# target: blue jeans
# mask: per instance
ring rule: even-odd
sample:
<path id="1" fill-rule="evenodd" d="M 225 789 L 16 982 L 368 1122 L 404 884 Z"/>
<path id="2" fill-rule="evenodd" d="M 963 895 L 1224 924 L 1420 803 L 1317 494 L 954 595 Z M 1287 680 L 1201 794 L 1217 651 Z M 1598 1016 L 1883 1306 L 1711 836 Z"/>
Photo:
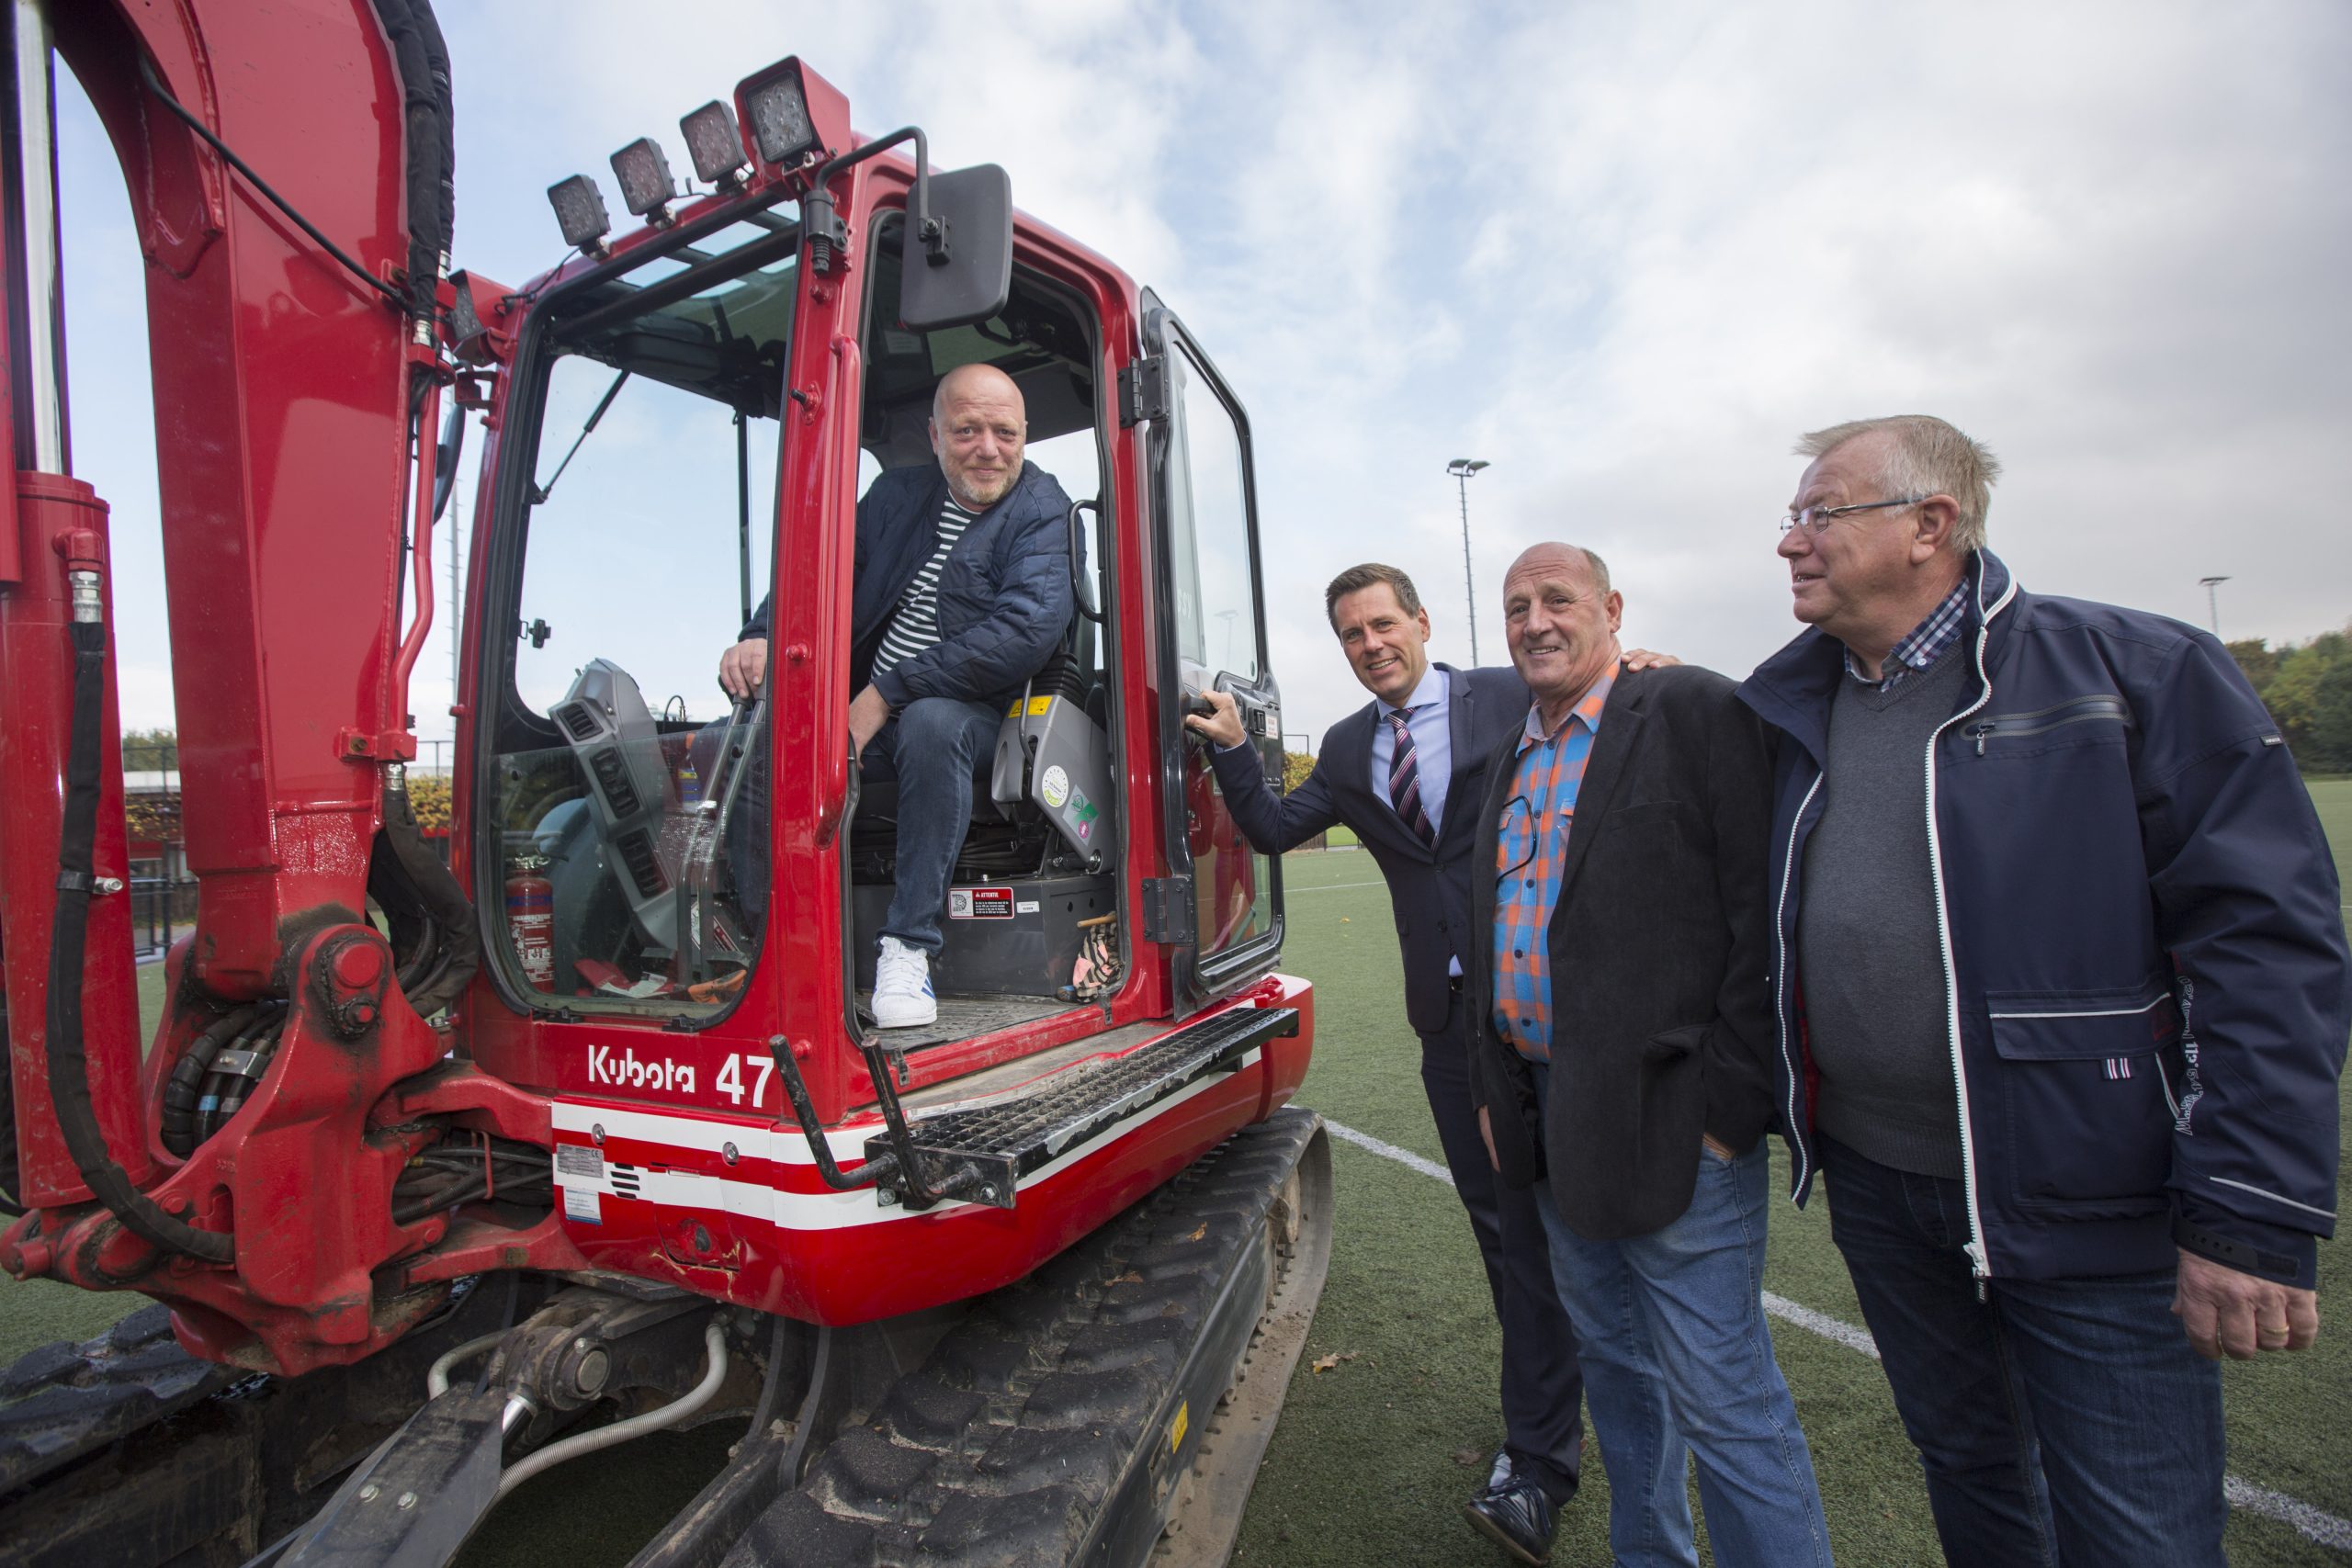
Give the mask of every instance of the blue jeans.
<path id="1" fill-rule="evenodd" d="M 1723 1568 L 1830 1564 L 1830 1546 L 1808 1447 L 1774 1354 L 1761 1303 L 1770 1175 L 1769 1152 L 1761 1141 L 1749 1152 L 1729 1162 L 1702 1148 L 1693 1201 L 1681 1217 L 1649 1235 L 1612 1241 L 1589 1241 L 1566 1224 L 1545 1180 L 1535 1187 L 1561 1297 L 1577 1326 L 1587 1402 L 1611 1490 L 1611 1547 L 1619 1568 L 1696 1564 L 1685 1455 L 1697 1459 L 1699 1489 L 1714 1560 Z M 1537 1067 L 1538 1095 L 1548 1090 L 1548 1069 Z"/>
<path id="2" fill-rule="evenodd" d="M 2054 1565 L 2069 1568 L 2222 1564 L 2224 1451 L 2220 1368 L 2196 1356 L 2170 1309 L 2173 1272 L 2055 1280 L 1990 1280 L 1982 1301 L 1962 1248 L 1969 1236 L 1962 1182 L 1894 1170 L 1824 1136 L 1817 1141 L 1836 1243 L 1846 1260 L 1906 1429 L 1919 1454 L 1944 1554 L 1954 1563 Z"/>
<path id="3" fill-rule="evenodd" d="M 897 779 L 895 891 L 881 932 L 935 955 L 941 948 L 948 885 L 969 827 L 978 758 L 992 750 L 1003 714 L 995 705 L 943 697 L 917 697 L 895 713 L 862 754 L 863 778 L 869 783 Z"/>

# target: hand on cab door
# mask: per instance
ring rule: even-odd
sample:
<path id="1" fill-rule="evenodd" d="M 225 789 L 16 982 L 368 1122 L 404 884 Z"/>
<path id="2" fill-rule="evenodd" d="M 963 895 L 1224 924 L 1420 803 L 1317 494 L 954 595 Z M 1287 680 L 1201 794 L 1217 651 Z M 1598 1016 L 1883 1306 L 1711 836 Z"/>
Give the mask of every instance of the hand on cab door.
<path id="1" fill-rule="evenodd" d="M 1240 744 L 1247 739 L 1235 698 L 1230 694 L 1207 688 L 1200 695 L 1214 710 L 1210 715 L 1188 715 L 1183 721 L 1186 728 L 1222 749 Z"/>

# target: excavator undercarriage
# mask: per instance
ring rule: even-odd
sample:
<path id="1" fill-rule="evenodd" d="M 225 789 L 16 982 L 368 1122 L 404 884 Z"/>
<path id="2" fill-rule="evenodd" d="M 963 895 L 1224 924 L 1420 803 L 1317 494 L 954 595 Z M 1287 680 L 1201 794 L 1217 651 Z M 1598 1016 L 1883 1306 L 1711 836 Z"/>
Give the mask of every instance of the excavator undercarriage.
<path id="1" fill-rule="evenodd" d="M 47 1346 L 0 1373 L 0 1561 L 39 1568 L 107 1564 L 450 1562 L 525 1465 L 569 1441 L 571 1458 L 633 1418 L 673 1430 L 728 1422 L 744 1428 L 724 1469 L 684 1508 L 610 1559 L 638 1568 L 771 1565 L 1223 1562 L 1329 1262 L 1329 1140 L 1312 1112 L 1287 1110 L 1235 1135 L 1177 1179 L 1029 1277 L 988 1297 L 907 1318 L 835 1330 L 753 1314 L 621 1277 L 492 1276 L 468 1280 L 444 1314 L 368 1360 L 284 1380 L 198 1360 L 176 1346 L 161 1305 L 136 1311 L 94 1341 Z"/>

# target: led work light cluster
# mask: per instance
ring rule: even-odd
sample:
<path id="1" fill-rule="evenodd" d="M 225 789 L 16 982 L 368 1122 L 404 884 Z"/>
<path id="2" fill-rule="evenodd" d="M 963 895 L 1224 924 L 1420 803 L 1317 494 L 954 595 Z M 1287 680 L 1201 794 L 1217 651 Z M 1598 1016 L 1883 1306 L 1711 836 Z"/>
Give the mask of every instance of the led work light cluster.
<path id="1" fill-rule="evenodd" d="M 736 96 L 751 123 L 752 144 L 760 159 L 770 165 L 787 166 L 802 162 L 820 146 L 797 62 L 789 62 L 745 83 Z M 715 100 L 685 115 L 679 123 L 696 179 L 724 193 L 742 187 L 750 162 L 735 109 L 723 100 Z M 662 148 L 648 136 L 622 147 L 609 159 L 627 211 L 658 228 L 672 222 L 670 204 L 681 197 Z M 548 187 L 564 243 L 591 255 L 602 254 L 612 225 L 600 188 L 591 175 L 576 175 Z"/>

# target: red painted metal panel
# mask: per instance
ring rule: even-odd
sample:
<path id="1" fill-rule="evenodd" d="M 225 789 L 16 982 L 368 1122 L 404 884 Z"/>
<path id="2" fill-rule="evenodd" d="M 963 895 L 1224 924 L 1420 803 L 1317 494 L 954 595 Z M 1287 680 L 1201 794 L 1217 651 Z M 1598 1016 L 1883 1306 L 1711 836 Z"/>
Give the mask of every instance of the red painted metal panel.
<path id="1" fill-rule="evenodd" d="M 1255 1005 L 1296 1007 L 1306 1014 L 1299 1035 L 1268 1042 L 1250 1066 L 1195 1086 L 1075 1159 L 1024 1181 L 1012 1210 L 954 1203 L 922 1213 L 876 1207 L 871 1190 L 834 1194 L 799 1154 L 797 1132 L 743 1119 L 739 1130 L 700 1115 L 654 1118 L 566 1099 L 563 1120 L 593 1119 L 601 1162 L 629 1169 L 623 1182 L 640 1195 L 601 1198 L 592 1218 L 568 1218 L 565 1227 L 586 1258 L 598 1267 L 671 1280 L 689 1289 L 767 1311 L 837 1325 L 871 1321 L 969 1297 L 1019 1279 L 1161 1184 L 1222 1138 L 1289 1100 L 1303 1077 L 1312 1046 L 1310 990 L 1301 979 L 1273 976 L 1250 994 Z M 560 1130 L 559 1143 L 590 1144 L 579 1130 Z M 709 1246 L 681 1247 L 699 1224 Z M 718 1146 L 722 1137 L 739 1146 L 732 1161 Z M 881 1131 L 869 1111 L 859 1132 Z"/>
<path id="2" fill-rule="evenodd" d="M 198 977 L 224 998 L 261 995 L 281 952 L 281 924 L 315 909 L 358 910 L 379 795 L 378 771 L 342 760 L 336 737 L 406 730 L 405 697 L 391 680 L 406 460 L 406 338 L 401 316 L 336 266 L 137 85 L 135 51 L 147 52 L 171 92 L 266 176 L 288 201 L 380 276 L 405 260 L 401 124 L 397 80 L 374 18 L 347 0 L 306 0 L 266 7 L 182 1 L 176 7 L 68 7 L 59 25 L 58 48 L 97 105 L 128 175 L 133 217 L 158 264 L 146 271 L 160 486 L 188 864 L 200 884 Z"/>
<path id="3" fill-rule="evenodd" d="M 671 1182 L 663 1201 L 615 1201 L 609 1224 L 503 1226 L 479 1206 L 403 1225 L 391 1220 L 390 1183 L 435 1122 L 536 1142 L 552 1138 L 550 1092 L 742 1129 L 747 1148 L 792 1138 L 775 1083 L 738 1100 L 719 1081 L 729 1058 L 755 1083 L 774 1037 L 786 1039 L 829 1125 L 874 1099 L 845 1025 L 839 844 L 846 791 L 845 705 L 865 237 L 878 208 L 901 204 L 912 171 L 903 159 L 873 160 L 838 182 L 853 240 L 847 269 L 804 282 L 789 358 L 776 512 L 772 908 L 758 969 L 733 1015 L 699 1033 L 629 1022 L 561 1023 L 518 1015 L 481 981 L 438 1032 L 393 996 L 361 1034 L 339 1027 L 328 956 L 380 940 L 358 924 L 387 754 L 409 728 L 400 547 L 423 502 L 409 448 L 413 385 L 441 368 L 408 344 L 405 324 L 150 98 L 134 68 L 143 54 L 176 96 L 379 278 L 405 260 L 402 124 L 395 74 L 375 20 L 357 0 L 288 0 L 265 8 L 217 0 L 62 7 L 57 38 L 116 141 L 144 249 L 188 863 L 201 886 L 198 936 L 173 955 L 170 1011 L 140 1089 L 124 901 L 99 901 L 87 993 L 93 1081 L 116 1153 L 166 1209 L 236 1238 L 232 1268 L 156 1257 L 80 1199 L 43 1103 L 38 1021 L 65 723 L 61 686 L 62 593 L 39 531 L 96 499 L 44 480 L 14 532 L 22 582 L 0 595 L 0 682 L 10 694 L 0 757 L 0 892 L 28 1196 L 47 1210 L 10 1230 L 0 1262 L 105 1289 L 130 1279 L 174 1305 L 181 1337 L 207 1356 L 288 1371 L 359 1358 L 402 1334 L 459 1271 L 602 1263 L 744 1303 L 844 1324 L 972 1295 L 1031 1269 L 1296 1089 L 1310 1037 L 1270 1043 L 1250 1067 L 1203 1085 L 1027 1188 L 1012 1212 L 967 1206 L 881 1218 L 796 1225 L 809 1201 L 834 1201 L 795 1159 L 615 1140 Z M 1152 756 L 1159 731 L 1140 445 L 1105 422 L 1128 818 L 1163 820 Z M 260 1085 L 234 1121 L 182 1161 L 153 1134 L 164 1076 L 216 1005 L 279 991 L 298 1004 Z M 1170 1012 L 1163 951 L 1131 931 L 1129 976 L 1104 1010 L 1062 1014 L 930 1055 L 918 1076 L 944 1077 Z M 1099 383 L 1107 391 L 1138 351 L 1136 287 L 1106 261 L 1023 218 L 1016 257 L 1084 296 L 1102 325 Z M 471 349 L 503 363 L 522 322 L 500 289 L 471 288 L 491 329 Z M 1152 832 L 1123 834 L 1125 907 L 1168 865 Z M 110 760 L 98 867 L 121 874 L 119 757 Z M 455 860 L 469 879 L 475 756 L 460 746 Z M 850 140 L 845 102 L 810 75 L 811 107 L 831 136 Z M 1269 980 L 1250 1000 L 1305 1007 L 1304 983 Z M 510 389 L 501 374 L 490 409 L 489 458 L 496 457 Z M 476 625 L 462 654 L 469 686 L 490 632 Z M 747 1213 L 724 1196 L 750 1182 L 771 1204 Z M 476 533 L 474 604 L 495 542 Z M 806 175 L 759 168 L 755 189 Z M 644 230 L 614 242 L 616 254 L 652 241 Z"/>
<path id="4" fill-rule="evenodd" d="M 91 1194 L 66 1152 L 48 1091 L 46 1005 L 75 658 L 68 637 L 71 611 L 64 560 L 53 547 L 70 533 L 87 530 L 105 547 L 107 508 L 88 485 L 68 478 L 28 472 L 15 476 L 23 578 L 0 593 L 0 691 L 6 694 L 6 723 L 0 728 L 0 949 L 5 949 L 12 1077 L 22 1177 L 17 1198 L 28 1207 L 87 1201 Z M 134 1182 L 153 1175 L 139 1113 L 139 1047 L 122 794 L 120 731 L 114 689 L 110 577 L 103 579 L 109 625 L 107 681 L 100 721 L 101 785 L 94 863 L 96 875 L 118 879 L 118 891 L 93 898 L 88 918 L 83 1025 L 92 1094 L 100 1129 Z"/>

